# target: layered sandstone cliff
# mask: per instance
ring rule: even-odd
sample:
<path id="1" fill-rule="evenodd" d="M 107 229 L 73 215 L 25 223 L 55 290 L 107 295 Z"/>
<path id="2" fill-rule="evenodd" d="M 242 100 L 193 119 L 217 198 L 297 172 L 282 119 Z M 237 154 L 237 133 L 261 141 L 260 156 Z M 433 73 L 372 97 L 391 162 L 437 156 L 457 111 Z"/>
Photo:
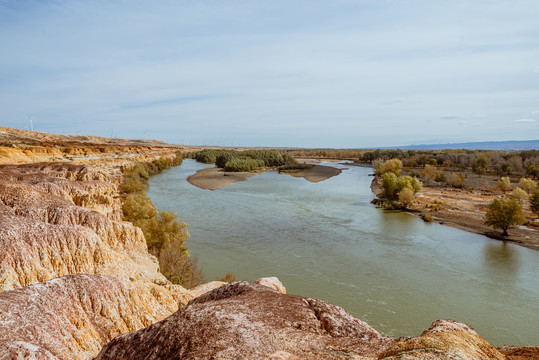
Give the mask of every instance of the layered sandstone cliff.
<path id="1" fill-rule="evenodd" d="M 168 295 L 157 287 L 150 289 L 142 284 L 128 281 L 115 277 L 91 274 L 75 274 L 58 278 L 42 283 L 15 290 L 0 293 L 0 359 L 91 359 L 98 353 L 103 344 L 120 334 L 145 327 L 170 314 L 173 307 Z"/>
<path id="2" fill-rule="evenodd" d="M 185 149 L 185 147 L 171 145 L 153 140 L 130 140 L 80 135 L 65 135 L 44 133 L 0 127 L 0 163 L 24 163 L 44 161 L 63 161 L 68 160 L 76 162 L 98 164 L 104 162 L 120 162 L 124 160 L 141 160 L 149 156 L 160 156 L 168 154 L 174 151 Z"/>
<path id="3" fill-rule="evenodd" d="M 0 269 L 0 311 L 0 358 L 89 359 L 96 355 L 102 345 L 118 334 L 139 329 L 162 319 L 171 314 L 193 297 L 223 283 L 212 283 L 192 293 L 180 286 L 171 284 L 160 272 L 156 258 L 149 254 L 144 237 L 140 229 L 122 220 L 121 205 L 116 184 L 109 181 L 109 174 L 83 165 L 75 165 L 65 162 L 13 165 L 0 165 Z"/>
<path id="4" fill-rule="evenodd" d="M 0 245 L 4 249 L 0 256 L 0 290 L 14 289 L 68 274 L 81 273 L 92 273 L 112 275 L 131 280 L 159 284 L 168 283 L 163 275 L 159 273 L 156 259 L 149 254 L 141 230 L 121 220 L 121 208 L 115 184 L 104 181 L 103 174 L 93 174 L 82 166 L 75 166 L 65 163 L 46 164 L 47 171 L 42 170 L 44 166 L 28 165 L 11 166 L 0 165 Z M 103 180 L 86 180 L 99 177 Z"/>

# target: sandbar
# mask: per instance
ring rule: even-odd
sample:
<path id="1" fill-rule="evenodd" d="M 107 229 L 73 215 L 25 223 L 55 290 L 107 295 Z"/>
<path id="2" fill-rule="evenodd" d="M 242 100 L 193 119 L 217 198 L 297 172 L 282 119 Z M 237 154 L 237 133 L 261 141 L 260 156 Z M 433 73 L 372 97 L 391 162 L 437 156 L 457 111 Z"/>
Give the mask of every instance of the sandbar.
<path id="1" fill-rule="evenodd" d="M 254 176 L 258 175 L 258 173 L 246 172 L 226 172 L 220 168 L 215 167 L 200 170 L 187 178 L 187 181 L 193 185 L 203 189 L 214 190 L 227 186 L 233 183 L 246 180 Z"/>
<path id="2" fill-rule="evenodd" d="M 308 181 L 313 183 L 317 183 L 338 175 L 343 171 L 340 169 L 333 167 L 321 165 L 315 165 L 310 169 L 306 170 L 292 171 L 281 172 L 281 173 L 289 175 L 296 177 L 302 177 Z"/>

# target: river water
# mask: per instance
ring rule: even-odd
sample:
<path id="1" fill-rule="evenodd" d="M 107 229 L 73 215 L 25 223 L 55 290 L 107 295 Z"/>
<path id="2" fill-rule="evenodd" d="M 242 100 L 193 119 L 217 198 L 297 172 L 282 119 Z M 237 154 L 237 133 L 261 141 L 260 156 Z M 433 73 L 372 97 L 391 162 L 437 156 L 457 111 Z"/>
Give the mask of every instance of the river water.
<path id="1" fill-rule="evenodd" d="M 185 159 L 183 164 L 151 178 L 148 194 L 158 209 L 177 212 L 180 219 L 188 224 L 190 251 L 197 256 L 208 282 L 231 271 L 240 280 L 255 280 L 260 277 L 277 276 L 291 294 L 319 298 L 340 306 L 384 334 L 394 336 L 417 336 L 436 319 L 450 319 L 469 324 L 492 345 L 539 345 L 539 252 L 438 224 L 428 223 L 407 214 L 379 210 L 369 203 L 372 199 L 370 169 L 331 164 L 345 169 L 340 175 L 319 183 L 310 183 L 303 179 L 269 172 L 215 191 L 197 188 L 186 181 L 187 176 L 209 166 Z"/>

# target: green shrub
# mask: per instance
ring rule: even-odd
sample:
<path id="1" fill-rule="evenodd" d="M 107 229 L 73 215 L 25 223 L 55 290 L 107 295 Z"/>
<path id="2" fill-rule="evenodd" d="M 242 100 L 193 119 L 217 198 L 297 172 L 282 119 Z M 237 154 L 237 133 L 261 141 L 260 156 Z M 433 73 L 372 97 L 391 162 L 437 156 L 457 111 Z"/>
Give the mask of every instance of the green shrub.
<path id="1" fill-rule="evenodd" d="M 217 276 L 215 280 L 218 281 L 231 283 L 235 281 L 236 281 L 236 277 L 233 273 L 229 272 L 227 273 L 226 273 L 225 277 L 220 278 L 218 277 Z"/>
<path id="2" fill-rule="evenodd" d="M 512 186 L 509 177 L 502 177 L 497 181 L 496 185 L 501 191 L 505 193 L 507 191 L 511 190 Z"/>
<path id="3" fill-rule="evenodd" d="M 384 175 L 384 174 L 389 172 L 393 173 L 397 176 L 401 175 L 400 174 L 400 171 L 402 167 L 402 161 L 399 159 L 393 159 L 385 161 L 377 160 L 373 161 L 373 166 L 375 175 Z"/>
<path id="4" fill-rule="evenodd" d="M 273 150 L 251 150 L 241 151 L 222 149 L 207 149 L 195 153 L 194 157 L 197 161 L 207 163 L 214 163 L 217 167 L 225 168 L 226 164 L 237 158 L 242 159 L 246 159 L 259 160 L 263 161 L 263 165 L 258 167 L 276 167 L 284 165 L 294 164 L 298 163 L 292 155 L 287 152 L 280 152 Z M 226 170 L 229 171 L 252 171 L 250 170 Z"/>
<path id="5" fill-rule="evenodd" d="M 412 204 L 415 198 L 413 190 L 407 187 L 405 187 L 398 193 L 399 202 L 403 208 L 407 208 L 408 207 Z"/>
<path id="6" fill-rule="evenodd" d="M 126 196 L 122 205 L 124 220 L 131 222 L 136 226 L 141 227 L 143 222 L 151 219 L 157 217 L 157 211 L 151 200 L 146 196 L 135 193 Z"/>
<path id="7" fill-rule="evenodd" d="M 148 187 L 147 182 L 148 181 L 141 181 L 141 178 L 131 177 L 126 177 L 128 178 L 124 178 L 124 180 L 120 186 L 119 185 L 119 190 L 121 194 L 122 194 L 145 193 Z"/>
<path id="8" fill-rule="evenodd" d="M 434 220 L 434 219 L 430 213 L 423 213 L 421 216 L 422 219 L 426 222 L 433 222 Z"/>
<path id="9" fill-rule="evenodd" d="M 522 207 L 515 199 L 495 199 L 489 204 L 485 219 L 485 224 L 489 225 L 495 228 L 501 229 L 503 231 L 502 235 L 506 236 L 508 229 L 522 223 L 523 222 Z"/>
<path id="10" fill-rule="evenodd" d="M 528 193 L 529 195 L 529 193 L 537 188 L 537 184 L 533 179 L 527 178 L 521 178 L 518 184 L 518 187 L 522 189 Z"/>
<path id="11" fill-rule="evenodd" d="M 454 172 L 452 172 L 449 176 L 447 180 L 447 183 L 452 186 L 457 188 L 461 188 L 463 185 L 464 181 L 464 177 L 462 174 L 458 174 Z"/>
<path id="12" fill-rule="evenodd" d="M 439 170 L 441 171 L 437 171 L 434 180 L 437 182 L 446 182 L 447 180 L 445 173 L 443 170 Z"/>
<path id="13" fill-rule="evenodd" d="M 226 164 L 231 160 L 236 157 L 238 155 L 232 152 L 223 152 L 223 153 L 217 156 L 216 158 L 215 165 L 220 168 L 225 168 Z"/>
<path id="14" fill-rule="evenodd" d="M 187 225 L 183 222 L 178 221 L 176 214 L 164 211 L 159 213 L 150 198 L 145 195 L 148 187 L 148 179 L 163 170 L 182 163 L 183 156 L 178 152 L 175 158 L 160 158 L 147 163 L 139 163 L 131 168 L 124 170 L 124 178 L 119 188 L 122 201 L 123 220 L 132 222 L 135 226 L 140 227 L 144 234 L 149 252 L 158 258 L 160 270 L 170 281 L 188 288 L 196 286 L 203 282 L 202 270 L 197 267 L 196 259 L 191 258 L 187 247 L 186 240 L 189 236 L 187 229 Z"/>
<path id="15" fill-rule="evenodd" d="M 232 160 L 228 161 L 224 167 L 225 171 L 234 172 L 246 172 L 256 170 L 261 168 L 265 165 L 263 160 L 254 159 L 250 158 L 233 158 Z"/>
<path id="16" fill-rule="evenodd" d="M 525 191 L 519 187 L 517 187 L 512 191 L 513 192 L 509 195 L 520 203 L 528 196 L 526 192 L 527 191 Z"/>

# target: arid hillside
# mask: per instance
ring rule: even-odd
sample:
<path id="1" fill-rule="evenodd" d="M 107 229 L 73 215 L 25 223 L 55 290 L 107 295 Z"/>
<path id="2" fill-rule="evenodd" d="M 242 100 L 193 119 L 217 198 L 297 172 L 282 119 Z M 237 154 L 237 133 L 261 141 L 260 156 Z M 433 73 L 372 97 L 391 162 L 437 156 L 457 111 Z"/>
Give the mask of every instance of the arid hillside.
<path id="1" fill-rule="evenodd" d="M 173 156 L 179 148 L 154 142 L 143 145 L 123 140 L 111 140 L 93 137 L 77 137 L 35 133 L 3 128 L 2 133 L 2 150 L 0 161 L 0 320 L 5 325 L 0 335 L 0 358 L 28 358 L 34 356 L 57 359 L 89 359 L 96 355 L 102 345 L 118 334 L 143 328 L 170 315 L 201 291 L 197 289 L 192 292 L 178 285 L 173 285 L 160 273 L 157 259 L 149 254 L 144 236 L 140 229 L 122 220 L 122 211 L 118 188 L 122 175 L 121 169 L 137 161 L 150 161 L 159 157 Z M 213 283 L 203 287 L 204 291 L 221 284 Z"/>

